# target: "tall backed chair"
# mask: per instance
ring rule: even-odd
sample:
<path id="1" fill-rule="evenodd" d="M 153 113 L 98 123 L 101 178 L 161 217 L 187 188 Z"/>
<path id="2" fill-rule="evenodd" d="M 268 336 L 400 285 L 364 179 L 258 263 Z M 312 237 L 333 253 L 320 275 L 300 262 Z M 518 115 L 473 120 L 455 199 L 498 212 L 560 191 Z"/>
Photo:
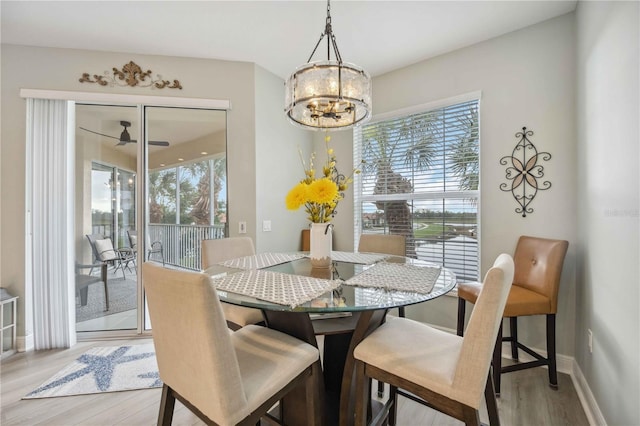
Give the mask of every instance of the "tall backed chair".
<path id="1" fill-rule="evenodd" d="M 378 234 L 362 234 L 359 239 L 358 252 L 365 252 L 380 253 L 400 256 L 406 256 L 406 237 L 402 235 Z"/>
<path id="2" fill-rule="evenodd" d="M 228 425 L 242 424 L 254 425 L 283 397 L 290 392 L 303 388 L 308 401 L 306 414 L 310 424 L 319 424 L 320 417 L 317 388 L 313 371 L 320 371 L 318 349 L 293 337 L 265 327 L 248 326 L 234 333 L 229 333 L 215 288 L 207 274 L 167 269 L 149 262 L 142 266 L 160 378 L 164 382 L 158 421 L 158 425 L 170 425 L 176 398 L 207 424 Z"/>
<path id="3" fill-rule="evenodd" d="M 380 253 L 401 256 L 406 256 L 406 237 L 402 235 L 380 234 L 361 234 L 358 247 L 358 252 Z M 384 393 L 384 382 L 378 382 L 378 390 L 377 388 L 378 397 L 383 397 Z M 405 307 L 403 306 L 398 308 L 398 315 L 401 317 L 405 317 Z"/>
<path id="4" fill-rule="evenodd" d="M 356 378 L 356 402 L 355 425 L 367 424 L 367 403 L 369 399 L 369 377 L 391 384 L 390 396 L 379 416 L 372 420 L 371 424 L 381 424 L 388 416 L 389 424 L 394 425 L 397 412 L 397 395 L 400 394 L 458 419 L 469 425 L 480 425 L 479 410 L 484 390 L 491 425 L 499 423 L 496 400 L 489 372 L 492 354 L 506 301 L 513 278 L 514 270 L 513 258 L 506 254 L 501 254 L 485 276 L 483 287 L 470 320 L 465 337 L 454 335 L 405 318 L 391 318 L 362 341 L 354 350 Z"/>
<path id="5" fill-rule="evenodd" d="M 125 268 L 129 269 L 129 264 L 133 264 L 135 268 L 135 256 L 134 251 L 130 248 L 114 248 L 112 240 L 101 234 L 87 234 L 86 237 L 90 244 L 94 258 L 94 264 L 96 265 L 103 263 L 112 264 L 114 267 L 114 274 L 119 268 L 122 271 L 123 279 L 126 279 L 125 272 Z M 92 270 L 90 270 L 91 275 Z"/>
<path id="6" fill-rule="evenodd" d="M 500 374 L 544 365 L 548 366 L 550 387 L 557 388 L 556 351 L 555 340 L 555 316 L 557 312 L 558 289 L 564 260 L 568 246 L 568 241 L 521 236 L 518 241 L 514 255 L 515 273 L 513 284 L 504 311 L 504 317 L 510 319 L 510 336 L 503 337 L 501 327 L 496 341 L 493 364 L 494 381 L 496 393 L 500 395 Z M 547 354 L 546 358 L 518 341 L 517 326 L 517 316 L 546 315 L 547 345 Z M 477 283 L 459 283 L 458 288 L 458 317 L 457 334 L 463 336 L 465 313 L 465 302 L 475 303 L 481 291 L 481 285 Z M 502 341 L 511 342 L 512 359 L 518 361 L 518 349 L 522 349 L 536 360 L 502 367 L 501 363 Z"/>
<path id="7" fill-rule="evenodd" d="M 201 244 L 201 260 L 202 268 L 205 269 L 218 263 L 235 258 L 253 255 L 255 254 L 255 250 L 252 239 L 248 237 L 232 237 L 220 239 L 203 240 Z M 261 311 L 257 309 L 243 307 L 222 302 L 222 308 L 229 327 L 233 330 L 237 330 L 240 328 L 250 324 L 259 324 L 265 322 Z"/>

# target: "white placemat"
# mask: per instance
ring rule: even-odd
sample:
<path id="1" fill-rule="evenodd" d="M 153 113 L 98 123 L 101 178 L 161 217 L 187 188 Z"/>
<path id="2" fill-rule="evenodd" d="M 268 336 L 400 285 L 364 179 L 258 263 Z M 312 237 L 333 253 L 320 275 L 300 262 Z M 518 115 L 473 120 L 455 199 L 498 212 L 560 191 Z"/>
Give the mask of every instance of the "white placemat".
<path id="1" fill-rule="evenodd" d="M 229 260 L 219 263 L 224 266 L 232 268 L 248 270 L 256 269 L 260 269 L 292 261 L 304 257 L 304 254 L 290 253 L 260 253 L 260 254 L 242 257 Z"/>
<path id="2" fill-rule="evenodd" d="M 213 282 L 217 289 L 240 294 L 283 305 L 294 307 L 318 297 L 323 294 L 338 287 L 342 282 L 335 280 L 327 280 L 260 270 L 247 270 L 218 278 L 214 278 Z"/>
<path id="3" fill-rule="evenodd" d="M 362 264 L 367 265 L 375 263 L 390 257 L 391 256 L 383 254 L 375 253 L 357 253 L 337 251 L 332 251 L 331 257 L 333 261 L 345 262 L 349 263 Z"/>
<path id="4" fill-rule="evenodd" d="M 344 284 L 363 287 L 371 287 L 419 293 L 422 294 L 428 294 L 432 291 L 433 287 L 441 272 L 440 268 L 436 267 L 423 267 L 412 265 L 393 263 L 380 262 L 346 281 Z"/>

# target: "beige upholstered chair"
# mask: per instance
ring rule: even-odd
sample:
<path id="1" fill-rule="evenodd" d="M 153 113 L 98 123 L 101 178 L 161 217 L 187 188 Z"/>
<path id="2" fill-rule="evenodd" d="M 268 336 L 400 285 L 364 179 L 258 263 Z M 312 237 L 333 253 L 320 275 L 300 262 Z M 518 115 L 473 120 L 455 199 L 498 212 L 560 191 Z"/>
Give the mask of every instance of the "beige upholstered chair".
<path id="1" fill-rule="evenodd" d="M 479 409 L 484 389 L 491 425 L 499 422 L 495 397 L 489 370 L 493 351 L 504 308 L 514 275 L 514 262 L 508 254 L 502 254 L 496 260 L 493 266 L 486 274 L 483 286 L 470 320 L 465 337 L 454 335 L 405 318 L 391 318 L 360 343 L 354 350 L 356 377 L 356 402 L 355 425 L 364 425 L 367 420 L 367 402 L 369 398 L 369 377 L 391 384 L 390 397 L 381 415 L 371 423 L 381 423 L 388 411 L 390 424 L 395 424 L 398 393 L 420 402 L 470 425 L 480 425 Z M 411 395 L 398 389 L 409 391 Z"/>
<path id="2" fill-rule="evenodd" d="M 164 383 L 158 421 L 158 425 L 171 425 L 175 399 L 179 400 L 207 424 L 228 425 L 242 424 L 255 425 L 285 394 L 303 388 L 308 402 L 306 409 L 309 424 L 318 424 L 320 417 L 318 398 L 312 366 L 319 372 L 319 354 L 318 349 L 293 337 L 268 328 L 250 325 L 231 334 L 227 328 L 219 299 L 210 278 L 206 274 L 161 268 L 158 264 L 147 262 L 142 266 L 160 378 Z"/>
<path id="3" fill-rule="evenodd" d="M 232 237 L 220 239 L 203 240 L 201 245 L 202 267 L 204 269 L 221 262 L 240 257 L 254 255 L 255 253 L 253 242 L 250 237 Z M 234 331 L 249 324 L 256 324 L 263 323 L 264 319 L 261 310 L 243 307 L 222 302 L 222 308 L 229 327 Z"/>
<path id="4" fill-rule="evenodd" d="M 548 365 L 550 387 L 557 388 L 556 352 L 555 345 L 555 316 L 557 309 L 558 288 L 564 260 L 568 245 L 568 241 L 521 236 L 518 241 L 514 255 L 515 273 L 513 284 L 504 311 L 504 317 L 510 319 L 510 336 L 502 338 L 502 326 L 499 331 L 495 348 L 493 363 L 494 382 L 496 393 L 500 395 L 500 374 L 543 365 Z M 547 329 L 547 354 L 546 358 L 519 342 L 517 332 L 517 316 L 546 315 Z M 481 289 L 481 283 L 459 283 L 458 288 L 458 320 L 457 335 L 463 335 L 465 312 L 465 301 L 475 303 Z M 511 342 L 512 358 L 518 361 L 518 348 L 537 359 L 533 361 L 501 367 L 502 340 Z"/>
<path id="5" fill-rule="evenodd" d="M 358 252 L 383 253 L 398 256 L 406 256 L 406 237 L 402 235 L 380 234 L 361 234 L 358 247 Z M 378 390 L 377 388 L 378 397 L 382 398 L 384 394 L 384 382 L 378 382 Z M 405 317 L 405 308 L 403 306 L 398 308 L 398 315 L 401 317 Z"/>
<path id="6" fill-rule="evenodd" d="M 361 234 L 359 242 L 358 251 L 363 252 L 380 253 L 401 256 L 406 256 L 406 237 L 402 235 L 378 234 Z"/>

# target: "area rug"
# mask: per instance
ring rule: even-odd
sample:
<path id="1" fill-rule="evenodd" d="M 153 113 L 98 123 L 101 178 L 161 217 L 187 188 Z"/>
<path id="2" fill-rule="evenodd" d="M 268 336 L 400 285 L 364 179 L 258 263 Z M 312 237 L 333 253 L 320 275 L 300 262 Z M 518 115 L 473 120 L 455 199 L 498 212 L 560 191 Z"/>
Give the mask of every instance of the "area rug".
<path id="1" fill-rule="evenodd" d="M 115 347 L 101 347 L 93 348 L 83 354 L 76 360 L 27 395 L 23 399 L 41 398 L 133 390 L 161 387 L 153 344 L 136 345 Z"/>

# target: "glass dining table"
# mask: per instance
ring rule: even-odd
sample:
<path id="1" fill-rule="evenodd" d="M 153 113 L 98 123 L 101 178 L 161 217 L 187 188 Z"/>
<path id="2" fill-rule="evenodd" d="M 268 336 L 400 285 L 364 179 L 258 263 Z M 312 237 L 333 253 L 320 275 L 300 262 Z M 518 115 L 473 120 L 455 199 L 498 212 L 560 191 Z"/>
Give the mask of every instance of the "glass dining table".
<path id="1" fill-rule="evenodd" d="M 359 342 L 383 323 L 389 310 L 432 300 L 452 290 L 456 284 L 455 274 L 447 268 L 417 259 L 373 253 L 333 252 L 331 268 L 314 269 L 305 253 L 272 254 L 268 253 L 232 260 L 207 268 L 204 272 L 211 276 L 221 301 L 235 305 L 261 309 L 267 327 L 276 329 L 319 347 L 317 336 L 322 336 L 322 372 L 317 372 L 317 385 L 324 411 L 323 423 L 330 425 L 348 425 L 353 423 L 354 360 L 353 351 Z M 283 401 L 283 419 L 286 424 L 305 425 L 305 392 L 298 392 Z"/>

